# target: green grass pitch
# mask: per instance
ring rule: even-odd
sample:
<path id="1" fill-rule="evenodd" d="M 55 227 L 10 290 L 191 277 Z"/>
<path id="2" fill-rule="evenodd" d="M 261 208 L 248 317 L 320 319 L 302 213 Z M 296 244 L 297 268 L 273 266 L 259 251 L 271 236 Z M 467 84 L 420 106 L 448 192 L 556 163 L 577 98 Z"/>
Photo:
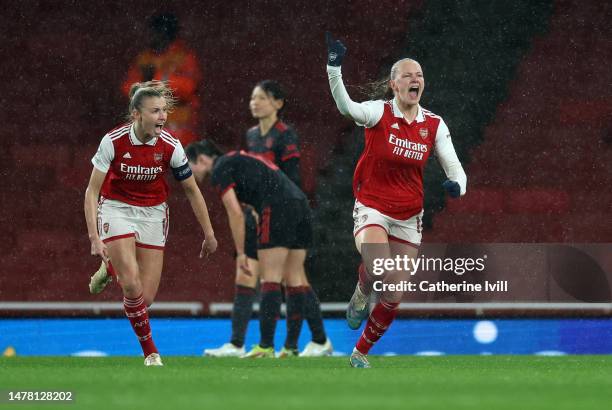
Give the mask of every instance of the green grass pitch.
<path id="1" fill-rule="evenodd" d="M 515 356 L 371 357 L 372 369 L 353 369 L 348 367 L 347 358 L 331 358 L 271 360 L 218 359 L 168 356 L 164 358 L 165 367 L 145 368 L 140 358 L 128 357 L 90 358 L 50 357 L 22 357 L 0 358 L 0 389 L 5 397 L 0 398 L 0 408 L 91 409 L 241 409 L 249 410 L 298 409 L 480 409 L 609 409 L 612 402 L 612 356 L 575 356 L 553 357 Z M 73 404 L 15 404 L 6 402 L 7 390 L 38 390 L 73 391 L 75 400 Z"/>

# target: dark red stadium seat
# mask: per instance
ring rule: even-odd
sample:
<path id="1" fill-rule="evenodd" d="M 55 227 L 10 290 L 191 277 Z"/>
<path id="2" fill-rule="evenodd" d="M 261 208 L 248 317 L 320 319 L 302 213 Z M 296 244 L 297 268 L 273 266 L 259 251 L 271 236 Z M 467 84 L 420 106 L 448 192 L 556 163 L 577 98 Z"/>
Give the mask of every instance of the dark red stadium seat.
<path id="1" fill-rule="evenodd" d="M 471 188 L 470 186 L 469 194 L 456 200 L 447 200 L 446 211 L 451 214 L 493 214 L 502 213 L 504 209 L 504 201 L 505 194 L 503 191 L 483 188 Z"/>
<path id="2" fill-rule="evenodd" d="M 612 148 L 604 140 L 612 125 L 610 106 L 609 85 L 612 81 L 612 71 L 603 63 L 612 53 L 609 43 L 610 37 L 595 34 L 606 31 L 609 24 L 604 4 L 595 2 L 580 3 L 560 1 L 556 3 L 548 34 L 534 40 L 531 50 L 518 68 L 515 79 L 511 82 L 508 99 L 499 106 L 495 119 L 485 130 L 483 143 L 473 151 L 468 169 L 468 195 L 460 201 L 447 200 L 447 208 L 434 218 L 434 230 L 427 235 L 436 240 L 478 241 L 485 240 L 528 242 L 568 241 L 609 242 L 612 238 L 610 230 L 612 225 L 607 214 L 612 207 L 612 197 L 606 193 L 605 182 L 611 179 Z M 493 216 L 485 215 L 499 206 L 500 194 L 503 198 L 503 213 Z M 569 77 L 582 85 L 574 87 L 559 86 Z"/>

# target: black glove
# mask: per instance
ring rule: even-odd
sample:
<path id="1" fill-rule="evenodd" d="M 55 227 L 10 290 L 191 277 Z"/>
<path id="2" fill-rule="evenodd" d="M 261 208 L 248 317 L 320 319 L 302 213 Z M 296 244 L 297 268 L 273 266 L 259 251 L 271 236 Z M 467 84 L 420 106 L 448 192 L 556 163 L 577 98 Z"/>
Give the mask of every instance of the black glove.
<path id="1" fill-rule="evenodd" d="M 450 180 L 446 180 L 442 185 L 443 185 L 443 187 L 449 195 L 449 196 L 453 198 L 457 198 L 460 196 L 461 192 L 460 185 L 455 181 Z"/>
<path id="2" fill-rule="evenodd" d="M 339 40 L 334 40 L 330 32 L 326 32 L 326 38 L 328 53 L 328 65 L 337 67 L 341 66 L 344 57 L 346 53 L 347 49 Z"/>

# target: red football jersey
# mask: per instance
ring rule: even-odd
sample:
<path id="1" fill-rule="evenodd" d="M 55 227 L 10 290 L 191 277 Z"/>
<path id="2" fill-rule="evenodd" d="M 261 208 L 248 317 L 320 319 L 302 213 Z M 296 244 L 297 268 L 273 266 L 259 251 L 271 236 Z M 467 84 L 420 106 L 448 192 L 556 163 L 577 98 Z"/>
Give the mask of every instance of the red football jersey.
<path id="1" fill-rule="evenodd" d="M 361 203 L 395 219 L 405 220 L 421 212 L 423 205 L 423 169 L 435 143 L 441 118 L 419 107 L 419 113 L 413 123 L 408 123 L 401 113 L 394 113 L 393 101 L 384 102 L 384 111 L 382 117 L 375 126 L 365 129 L 365 147 L 356 167 L 353 182 L 354 195 Z"/>
<path id="2" fill-rule="evenodd" d="M 191 174 L 183 148 L 180 142 L 164 130 L 160 136 L 143 143 L 137 139 L 131 124 L 127 124 L 111 131 L 104 136 L 96 153 L 92 160 L 94 167 L 107 174 L 101 190 L 100 195 L 106 198 L 120 201 L 137 206 L 155 206 L 166 201 L 169 191 L 168 185 L 164 177 L 170 167 L 176 179 L 181 180 L 188 178 Z"/>

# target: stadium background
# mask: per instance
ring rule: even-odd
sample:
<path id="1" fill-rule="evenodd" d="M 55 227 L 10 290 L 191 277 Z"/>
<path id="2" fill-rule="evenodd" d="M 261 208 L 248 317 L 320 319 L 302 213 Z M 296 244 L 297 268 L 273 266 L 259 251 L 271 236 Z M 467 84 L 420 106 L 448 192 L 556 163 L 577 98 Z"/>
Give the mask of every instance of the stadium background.
<path id="1" fill-rule="evenodd" d="M 609 243 L 612 236 L 612 193 L 608 188 L 612 175 L 611 69 L 610 4 L 596 1 L 489 2 L 485 1 L 378 1 L 337 2 L 316 0 L 288 5 L 280 1 L 189 2 L 103 1 L 83 5 L 72 1 L 2 2 L 2 125 L 0 129 L 1 192 L 2 262 L 0 281 L 0 309 L 3 316 L 122 315 L 116 305 L 32 305 L 41 302 L 118 302 L 121 292 L 116 286 L 93 298 L 86 285 L 98 262 L 90 256 L 82 208 L 83 195 L 91 169 L 90 160 L 103 134 L 122 120 L 128 103 L 119 91 L 132 58 L 147 45 L 146 18 L 160 11 L 174 11 L 181 22 L 181 36 L 197 52 L 204 78 L 201 89 L 202 136 L 211 138 L 227 149 L 241 146 L 246 128 L 254 124 L 246 107 L 253 84 L 264 78 L 275 78 L 286 87 L 289 97 L 285 117 L 296 129 L 301 139 L 303 184 L 316 214 L 316 244 L 308 261 L 310 277 L 323 302 L 346 302 L 354 284 L 358 256 L 352 243 L 352 169 L 362 147 L 362 132 L 338 115 L 328 89 L 325 68 L 324 30 L 332 30 L 350 49 L 343 70 L 345 82 L 356 87 L 384 76 L 397 58 L 409 55 L 422 63 L 427 83 L 422 105 L 445 118 L 469 179 L 468 195 L 459 201 L 445 203 L 440 184 L 444 180 L 437 163 L 427 167 L 425 182 L 426 196 L 425 243 Z M 201 235 L 179 186 L 175 184 L 170 202 L 172 222 L 158 302 L 180 302 L 167 306 L 166 313 L 212 315 L 210 304 L 232 302 L 234 269 L 233 251 L 224 210 L 214 192 L 204 188 L 221 247 L 205 263 L 197 258 Z M 571 285 L 560 297 L 564 301 L 595 302 L 572 293 Z M 589 314 L 610 315 L 609 291 L 597 309 Z M 609 268 L 600 278 L 609 290 L 611 276 Z M 423 309 L 403 314 L 424 315 Z M 577 310 L 562 314 L 586 314 Z M 348 90 L 357 97 L 357 87 Z"/>

